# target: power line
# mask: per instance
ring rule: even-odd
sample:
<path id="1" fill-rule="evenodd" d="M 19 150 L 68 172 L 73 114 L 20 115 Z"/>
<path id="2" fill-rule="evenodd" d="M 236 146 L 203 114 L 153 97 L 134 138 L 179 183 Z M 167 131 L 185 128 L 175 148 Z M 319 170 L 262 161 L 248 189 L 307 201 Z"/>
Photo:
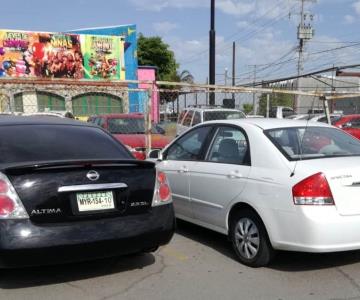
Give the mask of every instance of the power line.
<path id="1" fill-rule="evenodd" d="M 315 71 L 304 74 L 297 75 L 281 78 L 264 81 L 253 83 L 254 82 L 241 85 L 243 87 L 252 86 L 265 85 L 278 82 L 287 81 L 304 77 L 308 77 L 314 75 L 325 73 L 332 71 L 336 70 L 334 71 L 345 69 L 350 69 L 356 67 L 360 67 L 360 64 L 357 64 L 353 65 L 349 65 L 337 67 L 333 66 L 333 67 Z"/>
<path id="2" fill-rule="evenodd" d="M 259 27 L 255 29 L 250 30 L 249 32 L 245 32 L 243 37 L 234 40 L 234 42 L 237 42 L 241 40 L 243 42 L 248 40 L 263 30 L 265 27 L 270 26 L 282 20 L 283 18 L 288 16 L 288 13 L 285 14 L 281 15 L 279 14 L 275 19 L 267 21 L 267 22 L 263 24 Z M 196 61 L 198 57 L 204 55 L 202 54 L 208 53 L 208 49 L 205 50 L 200 52 L 193 55 L 189 57 L 189 60 L 185 60 L 187 61 L 181 63 L 181 65 L 185 65 Z M 220 51 L 229 49 L 232 47 L 232 45 L 228 45 L 224 43 L 225 44 L 222 46 L 218 47 L 217 52 L 219 54 L 223 53 Z M 227 40 L 225 38 L 224 42 Z"/>

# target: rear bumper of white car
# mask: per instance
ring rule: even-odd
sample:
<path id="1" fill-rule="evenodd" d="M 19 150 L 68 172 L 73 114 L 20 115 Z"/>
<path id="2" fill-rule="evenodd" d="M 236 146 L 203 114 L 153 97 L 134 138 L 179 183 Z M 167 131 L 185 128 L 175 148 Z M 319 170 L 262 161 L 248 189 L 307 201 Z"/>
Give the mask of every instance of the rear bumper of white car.
<path id="1" fill-rule="evenodd" d="M 341 216 L 337 211 L 335 206 L 321 206 L 317 207 L 311 206 L 298 206 L 293 213 L 283 212 L 276 212 L 279 221 L 276 231 L 271 233 L 271 228 L 269 231 L 272 244 L 275 249 L 308 252 L 332 252 L 354 250 L 360 249 L 360 215 L 348 216 Z"/>

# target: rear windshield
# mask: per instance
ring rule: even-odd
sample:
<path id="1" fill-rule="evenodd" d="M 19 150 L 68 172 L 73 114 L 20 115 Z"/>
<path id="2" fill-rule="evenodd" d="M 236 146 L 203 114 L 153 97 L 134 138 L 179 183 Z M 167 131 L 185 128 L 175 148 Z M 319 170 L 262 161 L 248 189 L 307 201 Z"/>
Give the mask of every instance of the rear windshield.
<path id="1" fill-rule="evenodd" d="M 54 125 L 14 125 L 10 126 L 0 126 L 0 163 L 9 163 L 41 161 L 91 159 L 131 159 L 132 157 L 122 145 L 100 129 L 99 128 L 80 126 Z"/>
<path id="2" fill-rule="evenodd" d="M 113 134 L 144 134 L 145 132 L 145 119 L 143 118 L 112 118 L 108 119 L 108 130 Z M 155 127 L 157 126 L 152 125 L 151 133 L 156 134 L 160 134 L 159 130 Z"/>
<path id="3" fill-rule="evenodd" d="M 245 118 L 245 114 L 243 112 L 239 111 L 207 111 L 205 112 L 204 113 L 204 121 L 218 120 L 237 119 Z"/>
<path id="4" fill-rule="evenodd" d="M 292 127 L 290 128 L 285 128 L 266 130 L 265 133 L 278 149 L 290 160 L 301 160 L 317 158 L 324 158 L 342 156 L 356 156 L 360 155 L 360 141 L 336 128 L 322 127 Z"/>

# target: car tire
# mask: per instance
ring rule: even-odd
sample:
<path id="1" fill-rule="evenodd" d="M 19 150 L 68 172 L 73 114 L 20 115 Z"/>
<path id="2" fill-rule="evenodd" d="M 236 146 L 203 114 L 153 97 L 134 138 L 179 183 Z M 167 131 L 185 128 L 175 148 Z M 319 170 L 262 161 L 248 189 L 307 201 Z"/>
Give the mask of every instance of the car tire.
<path id="1" fill-rule="evenodd" d="M 230 239 L 238 259 L 242 264 L 252 267 L 262 267 L 268 265 L 273 258 L 275 253 L 271 245 L 267 232 L 263 223 L 259 216 L 253 210 L 241 210 L 234 214 L 231 220 L 230 229 Z"/>

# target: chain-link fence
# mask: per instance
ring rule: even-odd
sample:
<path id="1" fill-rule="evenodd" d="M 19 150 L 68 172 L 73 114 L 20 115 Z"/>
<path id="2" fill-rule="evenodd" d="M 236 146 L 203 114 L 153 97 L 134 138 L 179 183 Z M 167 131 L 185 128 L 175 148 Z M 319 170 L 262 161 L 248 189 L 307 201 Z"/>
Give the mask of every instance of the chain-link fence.
<path id="1" fill-rule="evenodd" d="M 315 89 L 303 91 L 293 91 L 285 87 L 249 88 L 216 86 L 158 82 L 146 82 L 143 88 L 133 88 L 134 82 L 129 89 L 129 82 L 105 82 L 61 81 L 57 82 L 53 80 L 37 82 L 8 80 L 7 82 L 0 81 L 0 114 L 33 115 L 44 115 L 58 117 L 73 117 L 82 121 L 90 121 L 107 130 L 123 143 L 139 158 L 143 158 L 153 149 L 162 149 L 176 136 L 192 126 L 209 120 L 220 119 L 230 119 L 248 117 L 288 117 L 299 118 L 303 114 L 305 119 L 325 114 L 326 111 L 339 114 L 360 113 L 360 97 L 355 91 L 351 89 L 351 97 L 346 98 L 346 90 L 341 91 L 341 101 L 336 101 L 337 94 L 333 91 Z M 328 96 L 329 101 L 324 101 L 324 95 Z"/>

